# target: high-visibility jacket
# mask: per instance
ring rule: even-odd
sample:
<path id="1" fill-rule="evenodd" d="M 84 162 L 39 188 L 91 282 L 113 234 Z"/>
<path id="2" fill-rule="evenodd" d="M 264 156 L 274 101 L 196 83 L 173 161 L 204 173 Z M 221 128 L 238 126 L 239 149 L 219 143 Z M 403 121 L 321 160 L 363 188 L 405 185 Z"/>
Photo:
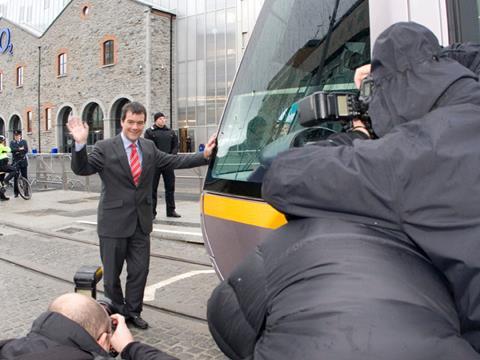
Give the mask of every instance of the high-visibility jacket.
<path id="1" fill-rule="evenodd" d="M 10 147 L 6 146 L 2 144 L 0 144 L 0 160 L 2 160 L 8 158 L 8 154 L 12 152 L 11 151 Z"/>

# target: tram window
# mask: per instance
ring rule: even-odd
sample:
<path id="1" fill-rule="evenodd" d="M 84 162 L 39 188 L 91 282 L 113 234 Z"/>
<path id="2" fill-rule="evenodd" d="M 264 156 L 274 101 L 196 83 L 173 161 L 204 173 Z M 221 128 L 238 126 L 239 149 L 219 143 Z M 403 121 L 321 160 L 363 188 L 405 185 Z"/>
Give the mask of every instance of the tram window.
<path id="1" fill-rule="evenodd" d="M 480 20 L 479 16 L 480 12 L 480 0 L 447 0 L 447 8 L 449 27 L 450 42 L 480 42 Z"/>
<path id="2" fill-rule="evenodd" d="M 218 151 L 211 173 L 213 178 L 254 182 L 261 182 L 261 178 L 254 176 L 257 169 L 265 159 L 266 153 L 270 158 L 289 147 L 289 138 L 304 129 L 296 121 L 296 101 L 318 90 L 354 90 L 353 76 L 355 68 L 370 61 L 368 1 L 346 0 L 338 2 L 334 0 L 316 1 L 292 0 L 268 0 L 265 4 L 237 75 L 237 79 L 231 92 L 218 138 Z M 330 20 L 336 10 L 336 20 L 328 39 Z"/>

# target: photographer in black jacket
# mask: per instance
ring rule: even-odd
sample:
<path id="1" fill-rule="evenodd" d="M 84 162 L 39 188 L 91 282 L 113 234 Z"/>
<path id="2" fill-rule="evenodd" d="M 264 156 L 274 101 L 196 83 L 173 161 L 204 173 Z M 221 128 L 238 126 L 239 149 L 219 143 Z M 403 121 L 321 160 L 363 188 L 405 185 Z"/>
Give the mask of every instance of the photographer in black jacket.
<path id="1" fill-rule="evenodd" d="M 379 36 L 373 49 L 371 72 L 374 86 L 369 111 L 376 140 L 354 140 L 348 145 L 328 146 L 324 143 L 286 151 L 274 159 L 264 179 L 262 193 L 265 200 L 292 220 L 272 233 L 212 294 L 207 310 L 210 331 L 221 349 L 232 359 L 308 359 L 423 360 L 480 359 L 480 169 L 479 122 L 480 104 L 480 86 L 477 75 L 470 70 L 475 62 L 464 64 L 470 57 L 445 52 L 432 32 L 423 26 L 413 23 L 399 23 L 390 27 Z M 453 51 L 468 51 L 468 47 L 451 47 Z"/>
<path id="2" fill-rule="evenodd" d="M 178 154 L 178 138 L 175 132 L 166 126 L 166 118 L 164 114 L 160 112 L 154 113 L 154 122 L 153 126 L 146 130 L 144 136 L 145 138 L 153 141 L 159 150 L 169 154 Z M 163 169 L 157 168 L 154 177 L 152 192 L 152 196 L 153 202 L 152 206 L 153 212 L 153 218 L 155 218 L 157 214 L 157 192 L 160 179 L 161 175 L 163 178 L 165 192 L 166 210 L 167 217 L 182 217 L 174 210 L 176 209 L 174 196 L 175 188 L 175 176 L 174 169 Z"/>
<path id="3" fill-rule="evenodd" d="M 73 293 L 60 296 L 53 301 L 46 312 L 42 314 L 34 321 L 31 331 L 26 337 L 10 340 L 0 341 L 0 360 L 102 360 L 113 359 L 109 354 L 109 350 L 113 348 L 121 353 L 122 359 L 133 360 L 172 360 L 176 359 L 148 345 L 134 341 L 132 336 L 125 323 L 125 319 L 120 315 L 114 315 L 110 318 L 104 308 L 92 298 L 78 294 Z M 114 333 L 112 329 L 112 321 L 117 326 Z"/>

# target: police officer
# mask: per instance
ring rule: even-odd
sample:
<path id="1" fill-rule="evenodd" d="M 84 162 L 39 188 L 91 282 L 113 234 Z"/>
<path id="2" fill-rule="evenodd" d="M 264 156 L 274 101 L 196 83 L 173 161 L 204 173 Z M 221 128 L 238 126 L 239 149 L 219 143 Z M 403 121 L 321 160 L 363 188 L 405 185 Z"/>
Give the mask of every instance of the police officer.
<path id="1" fill-rule="evenodd" d="M 22 130 L 14 130 L 13 134 L 15 139 L 10 142 L 10 146 L 12 153 L 12 161 L 17 167 L 23 177 L 27 179 L 27 175 L 28 161 L 27 159 L 28 147 L 27 141 L 22 138 Z M 15 192 L 15 197 L 18 197 L 18 192 Z"/>
<path id="2" fill-rule="evenodd" d="M 178 150 L 178 138 L 175 132 L 166 126 L 166 118 L 164 114 L 160 112 L 154 113 L 154 122 L 153 126 L 146 130 L 144 137 L 153 141 L 159 150 L 171 154 L 177 154 Z M 152 195 L 153 201 L 153 218 L 155 218 L 157 213 L 156 209 L 157 203 L 157 193 L 160 177 L 161 174 L 163 177 L 165 191 L 166 211 L 167 217 L 182 217 L 175 210 L 175 202 L 174 198 L 175 184 L 175 175 L 173 169 L 164 170 L 156 168 L 156 171 L 153 183 Z"/>

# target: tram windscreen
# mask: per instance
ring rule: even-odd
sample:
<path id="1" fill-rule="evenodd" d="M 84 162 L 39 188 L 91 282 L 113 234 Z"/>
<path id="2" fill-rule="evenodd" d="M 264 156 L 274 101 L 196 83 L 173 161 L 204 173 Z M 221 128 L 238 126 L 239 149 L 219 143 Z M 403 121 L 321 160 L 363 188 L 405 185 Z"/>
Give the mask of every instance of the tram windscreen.
<path id="1" fill-rule="evenodd" d="M 224 113 L 218 138 L 218 151 L 210 175 L 214 179 L 233 180 L 251 182 L 261 182 L 263 176 L 255 176 L 268 151 L 270 157 L 278 152 L 286 150 L 285 143 L 282 139 L 303 129 L 296 121 L 296 101 L 316 91 L 336 91 L 355 90 L 353 79 L 355 68 L 369 62 L 370 54 L 368 0 L 266 0 L 263 7 L 241 64 Z M 338 124 L 324 124 L 334 130 Z"/>

